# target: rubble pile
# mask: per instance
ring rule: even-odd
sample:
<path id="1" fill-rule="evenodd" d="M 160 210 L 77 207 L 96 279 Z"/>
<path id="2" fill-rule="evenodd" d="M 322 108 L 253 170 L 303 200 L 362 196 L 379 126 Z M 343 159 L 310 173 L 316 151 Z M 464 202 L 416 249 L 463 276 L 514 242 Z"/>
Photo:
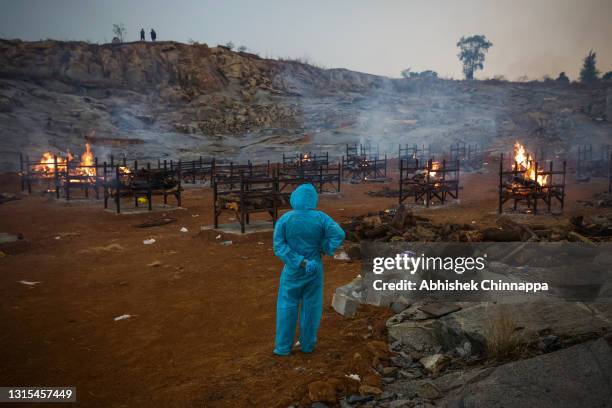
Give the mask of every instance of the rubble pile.
<path id="1" fill-rule="evenodd" d="M 612 236 L 612 214 L 606 216 L 598 215 L 585 220 L 584 216 L 576 216 L 571 218 L 571 223 L 575 229 L 568 235 L 574 240 L 577 238 L 583 241 L 586 239 L 601 241 L 609 241 Z"/>
<path id="2" fill-rule="evenodd" d="M 555 303 L 496 304 L 419 302 L 408 306 L 387 321 L 390 349 L 394 353 L 390 360 L 392 367 L 379 371 L 387 399 L 379 402 L 379 407 L 418 406 L 463 406 L 459 402 L 473 400 L 480 401 L 473 406 L 486 406 L 488 401 L 507 401 L 503 406 L 517 406 L 517 397 L 526 406 L 537 406 L 542 397 L 539 391 L 503 396 L 505 387 L 494 383 L 506 384 L 516 377 L 561 394 L 567 394 L 567 371 L 589 373 L 588 379 L 576 375 L 576 381 L 584 386 L 598 384 L 603 385 L 581 396 L 596 405 L 602 401 L 609 401 L 612 392 L 606 385 L 607 371 L 611 366 L 610 349 L 612 341 L 597 337 L 611 329 L 609 319 L 612 315 L 612 308 L 604 304 L 589 304 L 588 309 L 580 304 L 567 302 Z M 493 328 L 504 315 L 510 317 L 507 336 L 516 346 L 512 355 L 505 359 L 498 359 L 492 346 Z M 589 365 L 575 359 L 575 353 L 600 356 L 604 364 Z M 495 399 L 488 400 L 494 394 Z"/>
<path id="3" fill-rule="evenodd" d="M 434 224 L 428 218 L 416 215 L 404 206 L 394 209 L 390 209 L 357 217 L 342 225 L 346 233 L 346 239 L 351 242 L 370 241 L 384 242 L 395 241 L 448 241 L 467 242 L 480 240 L 478 233 L 473 226 L 466 224 Z"/>
<path id="4" fill-rule="evenodd" d="M 588 200 L 580 200 L 579 202 L 583 204 L 585 207 L 604 208 L 612 208 L 612 193 L 604 192 L 600 193 L 594 195 L 592 199 Z"/>
<path id="5" fill-rule="evenodd" d="M 514 221 L 508 217 L 502 216 L 497 219 L 496 226 L 479 228 L 469 224 L 449 223 L 435 224 L 428 218 L 414 214 L 403 205 L 396 209 L 390 209 L 353 218 L 348 222 L 341 224 L 346 234 L 346 241 L 357 243 L 364 241 L 383 242 L 408 241 L 433 242 L 514 242 L 518 241 L 541 242 L 556 242 L 561 241 L 578 242 L 609 241 L 612 236 L 612 216 L 597 216 L 586 220 L 581 216 L 573 217 L 569 224 L 544 225 L 536 224 L 522 224 Z"/>

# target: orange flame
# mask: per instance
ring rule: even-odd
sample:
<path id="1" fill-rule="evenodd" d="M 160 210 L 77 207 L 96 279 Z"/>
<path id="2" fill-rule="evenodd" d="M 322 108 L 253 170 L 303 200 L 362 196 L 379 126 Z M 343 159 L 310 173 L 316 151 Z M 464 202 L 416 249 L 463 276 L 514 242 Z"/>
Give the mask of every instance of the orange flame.
<path id="1" fill-rule="evenodd" d="M 76 168 L 71 168 L 67 165 L 75 159 L 71 152 L 67 150 L 65 157 L 57 156 L 50 152 L 44 152 L 38 164 L 33 167 L 33 170 L 41 173 L 45 177 L 53 177 L 56 171 L 60 172 L 69 169 L 70 175 L 75 176 L 79 176 L 96 177 L 96 172 L 95 161 L 93 152 L 89 143 L 86 143 L 84 152 L 81 156 L 79 164 Z M 79 180 L 71 180 L 74 182 Z"/>
<path id="2" fill-rule="evenodd" d="M 525 177 L 531 180 L 535 181 L 541 186 L 546 185 L 548 180 L 548 176 L 537 174 L 536 173 L 535 159 L 526 151 L 524 146 L 518 142 L 516 142 L 514 148 L 514 154 L 515 164 L 512 165 L 514 170 L 524 171 Z"/>
<path id="3" fill-rule="evenodd" d="M 66 163 L 65 159 L 61 157 L 57 157 L 57 164 L 54 153 L 49 152 L 45 152 L 42 156 L 38 164 L 33 167 L 34 171 L 41 172 L 44 176 L 48 177 L 52 177 L 56 170 L 56 163 L 58 168 L 65 167 Z"/>
<path id="4" fill-rule="evenodd" d="M 86 143 L 84 152 L 81 156 L 80 166 L 87 166 L 85 167 L 78 167 L 76 170 L 79 175 L 95 177 L 96 175 L 95 161 L 94 156 L 89 143 Z"/>

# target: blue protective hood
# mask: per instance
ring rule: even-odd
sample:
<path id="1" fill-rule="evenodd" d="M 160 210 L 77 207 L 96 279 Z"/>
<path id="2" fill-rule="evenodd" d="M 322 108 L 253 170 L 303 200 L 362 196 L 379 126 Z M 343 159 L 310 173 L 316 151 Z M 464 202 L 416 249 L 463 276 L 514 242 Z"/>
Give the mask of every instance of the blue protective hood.
<path id="1" fill-rule="evenodd" d="M 303 184 L 298 187 L 291 195 L 290 200 L 291 207 L 295 210 L 311 210 L 317 208 L 318 196 L 316 190 L 312 184 Z"/>

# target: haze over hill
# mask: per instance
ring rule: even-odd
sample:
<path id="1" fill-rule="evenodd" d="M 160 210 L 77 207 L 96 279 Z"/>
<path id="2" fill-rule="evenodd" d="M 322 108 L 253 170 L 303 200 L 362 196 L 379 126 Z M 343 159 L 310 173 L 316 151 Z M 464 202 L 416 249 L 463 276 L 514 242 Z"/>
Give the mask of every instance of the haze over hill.
<path id="1" fill-rule="evenodd" d="M 170 3 L 162 0 L 132 1 L 109 0 L 97 2 L 74 0 L 21 0 L 0 2 L 0 38 L 18 38 L 30 41 L 45 39 L 68 40 L 87 40 L 94 43 L 110 42 L 112 38 L 112 24 L 122 22 L 127 29 L 127 41 L 137 41 L 140 28 L 158 30 L 158 40 L 173 40 L 186 43 L 192 40 L 214 44 L 224 44 L 229 41 L 246 46 L 263 56 L 308 58 L 327 67 L 340 67 L 374 74 L 398 77 L 403 69 L 410 67 L 418 71 L 431 69 L 446 77 L 461 78 L 462 74 L 455 43 L 464 35 L 484 34 L 494 43 L 479 79 L 501 75 L 513 81 L 524 75 L 539 80 L 545 75 L 555 77 L 563 70 L 574 80 L 578 77 L 582 58 L 592 49 L 596 51 L 602 72 L 612 70 L 612 50 L 609 44 L 612 37 L 612 3 L 608 0 L 521 0 L 509 1 L 469 0 L 458 1 L 388 0 L 383 2 L 368 0 L 349 0 L 294 2 L 267 0 L 263 3 L 240 0 L 176 0 Z"/>
<path id="2" fill-rule="evenodd" d="M 459 140 L 490 145 L 498 138 L 525 138 L 528 143 L 544 143 L 565 150 L 588 135 L 592 141 L 609 139 L 612 133 L 610 124 L 605 122 L 606 92 L 603 86 L 562 85 L 554 83 L 522 83 L 409 79 L 393 79 L 341 69 L 323 69 L 299 62 L 263 59 L 253 54 L 234 52 L 222 47 L 171 42 L 96 45 L 80 42 L 40 42 L 0 41 L 0 161 L 3 169 L 14 168 L 20 152 L 36 156 L 48 149 L 57 152 L 81 150 L 85 141 L 90 141 L 97 156 L 104 157 L 108 154 L 146 159 L 190 157 L 208 155 L 231 159 L 278 159 L 279 151 L 323 149 L 341 155 L 344 143 L 370 141 L 380 145 L 382 152 L 396 153 L 397 143 L 431 143 L 442 149 Z"/>

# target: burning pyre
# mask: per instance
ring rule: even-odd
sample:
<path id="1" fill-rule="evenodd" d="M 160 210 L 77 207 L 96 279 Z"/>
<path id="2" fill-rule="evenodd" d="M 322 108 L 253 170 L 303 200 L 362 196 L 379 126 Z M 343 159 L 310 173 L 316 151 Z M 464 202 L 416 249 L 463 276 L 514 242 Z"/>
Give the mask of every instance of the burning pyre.
<path id="1" fill-rule="evenodd" d="M 515 177 L 513 181 L 523 184 L 529 181 L 534 182 L 540 186 L 545 186 L 548 181 L 548 176 L 539 174 L 540 170 L 537 167 L 536 162 L 532 155 L 526 151 L 525 147 L 520 143 L 516 141 L 514 148 L 514 162 L 512 166 L 514 171 L 522 173 L 522 177 L 520 176 Z"/>
<path id="2" fill-rule="evenodd" d="M 89 143 L 86 143 L 84 152 L 80 157 L 80 162 L 76 162 L 72 153 L 68 149 L 64 156 L 60 155 L 56 155 L 51 152 L 47 152 L 43 153 L 38 165 L 33 166 L 33 170 L 37 172 L 46 178 L 50 178 L 54 177 L 56 173 L 61 174 L 67 174 L 71 176 L 90 177 L 95 177 L 97 170 L 95 164 L 95 160 L 93 152 Z"/>

